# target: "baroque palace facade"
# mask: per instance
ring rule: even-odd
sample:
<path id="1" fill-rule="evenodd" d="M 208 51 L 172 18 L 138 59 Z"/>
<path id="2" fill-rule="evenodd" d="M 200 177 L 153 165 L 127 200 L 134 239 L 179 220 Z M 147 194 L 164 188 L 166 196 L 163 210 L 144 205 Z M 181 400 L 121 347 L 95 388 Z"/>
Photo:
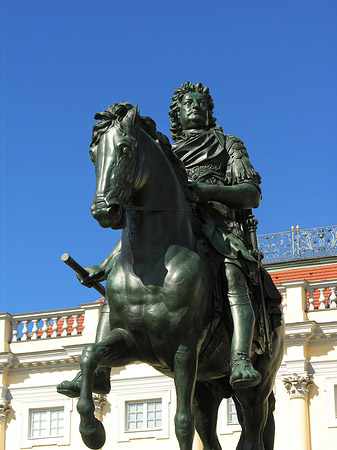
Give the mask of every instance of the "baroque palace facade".
<path id="1" fill-rule="evenodd" d="M 331 450 L 336 447 L 337 431 L 337 227 L 323 227 L 319 229 L 301 230 L 297 227 L 289 232 L 259 236 L 259 245 L 265 256 L 265 266 L 283 296 L 283 308 L 286 326 L 286 345 L 284 358 L 275 382 L 276 409 L 275 413 L 276 429 L 275 450 Z M 79 369 L 79 359 L 84 346 L 94 341 L 101 306 L 100 302 L 80 304 L 77 308 L 13 315 L 5 312 L 0 315 L 0 450 L 38 449 L 49 450 L 60 447 L 71 450 L 86 450 L 78 431 L 79 419 L 75 400 L 57 394 L 56 385 L 64 379 L 72 379 Z M 106 449 L 136 450 L 145 449 L 179 450 L 174 430 L 175 395 L 173 381 L 140 362 L 126 367 L 111 369 L 111 392 L 106 396 L 95 395 L 96 416 L 103 421 L 107 434 Z M 222 448 L 235 449 L 240 430 L 233 401 L 224 399 L 219 410 L 218 433 Z M 197 435 L 194 441 L 194 450 L 203 448 Z"/>

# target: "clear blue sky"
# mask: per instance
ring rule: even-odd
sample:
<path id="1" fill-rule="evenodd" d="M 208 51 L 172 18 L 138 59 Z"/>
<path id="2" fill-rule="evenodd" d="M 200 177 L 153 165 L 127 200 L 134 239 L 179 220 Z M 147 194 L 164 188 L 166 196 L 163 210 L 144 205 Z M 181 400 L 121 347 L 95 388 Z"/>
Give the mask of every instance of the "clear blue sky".
<path id="1" fill-rule="evenodd" d="M 100 295 L 79 285 L 71 270 L 59 261 L 62 252 L 68 252 L 83 265 L 100 263 L 111 250 L 119 236 L 118 232 L 101 228 L 91 216 L 90 208 L 95 186 L 94 171 L 88 152 L 94 113 L 118 101 L 138 102 L 141 114 L 153 116 L 162 132 L 169 134 L 168 112 L 173 89 L 185 81 L 202 82 L 209 87 L 215 102 L 215 116 L 228 134 L 236 134 L 245 142 L 254 166 L 262 175 L 263 202 L 256 213 L 259 223 L 259 234 L 288 230 L 293 224 L 305 228 L 337 224 L 336 124 L 337 70 L 337 3 L 333 0 L 301 0 L 175 1 L 166 2 L 131 0 L 126 2 L 81 0 L 2 0 L 1 7 L 1 259 L 1 285 L 0 310 L 14 313 L 70 307 L 97 299 Z"/>

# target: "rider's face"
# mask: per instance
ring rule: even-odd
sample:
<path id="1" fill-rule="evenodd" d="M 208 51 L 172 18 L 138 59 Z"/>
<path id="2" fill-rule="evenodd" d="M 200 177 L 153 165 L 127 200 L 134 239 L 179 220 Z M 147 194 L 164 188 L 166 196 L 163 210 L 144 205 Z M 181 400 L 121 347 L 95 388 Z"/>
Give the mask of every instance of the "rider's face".
<path id="1" fill-rule="evenodd" d="M 182 130 L 195 129 L 200 129 L 205 128 L 209 125 L 209 120 L 208 103 L 207 98 L 204 94 L 196 92 L 192 92 L 184 95 L 180 105 L 178 114 L 182 128 Z"/>

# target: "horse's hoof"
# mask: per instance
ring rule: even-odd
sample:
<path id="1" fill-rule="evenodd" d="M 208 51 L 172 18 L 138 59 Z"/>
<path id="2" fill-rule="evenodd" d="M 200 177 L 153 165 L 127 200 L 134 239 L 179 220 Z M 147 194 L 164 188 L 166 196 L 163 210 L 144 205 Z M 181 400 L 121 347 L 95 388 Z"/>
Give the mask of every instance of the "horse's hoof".
<path id="1" fill-rule="evenodd" d="M 71 398 L 76 398 L 80 396 L 80 384 L 76 382 L 72 381 L 64 381 L 57 385 L 57 392 L 60 394 L 67 396 Z"/>
<path id="2" fill-rule="evenodd" d="M 102 448 L 105 442 L 106 438 L 104 427 L 98 419 L 94 418 L 94 423 L 93 427 L 86 427 L 82 430 L 80 425 L 80 432 L 82 436 L 82 439 L 85 445 L 91 449 L 97 450 Z"/>

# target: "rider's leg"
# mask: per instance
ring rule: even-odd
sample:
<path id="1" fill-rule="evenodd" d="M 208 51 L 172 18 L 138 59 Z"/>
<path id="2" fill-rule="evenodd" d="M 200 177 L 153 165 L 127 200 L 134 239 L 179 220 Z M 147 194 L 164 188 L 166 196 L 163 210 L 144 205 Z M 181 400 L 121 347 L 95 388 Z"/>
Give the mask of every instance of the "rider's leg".
<path id="1" fill-rule="evenodd" d="M 226 273 L 227 293 L 234 326 L 231 348 L 231 370 L 230 383 L 234 389 L 247 388 L 260 383 L 261 379 L 260 373 L 255 370 L 250 359 L 250 354 L 254 328 L 255 321 L 255 317 L 249 296 L 248 287 L 244 273 L 238 266 L 229 263 L 225 265 Z"/>
<path id="2" fill-rule="evenodd" d="M 93 392 L 100 394 L 107 394 L 110 390 L 110 367 L 99 367 L 95 370 L 94 379 Z M 108 336 L 110 331 L 109 316 L 110 311 L 108 303 L 105 298 L 101 311 L 101 313 L 96 333 L 95 343 L 102 341 L 104 337 Z M 69 397 L 79 397 L 82 378 L 81 372 L 78 372 L 73 380 L 69 381 L 66 380 L 60 383 L 57 387 L 58 392 Z"/>

